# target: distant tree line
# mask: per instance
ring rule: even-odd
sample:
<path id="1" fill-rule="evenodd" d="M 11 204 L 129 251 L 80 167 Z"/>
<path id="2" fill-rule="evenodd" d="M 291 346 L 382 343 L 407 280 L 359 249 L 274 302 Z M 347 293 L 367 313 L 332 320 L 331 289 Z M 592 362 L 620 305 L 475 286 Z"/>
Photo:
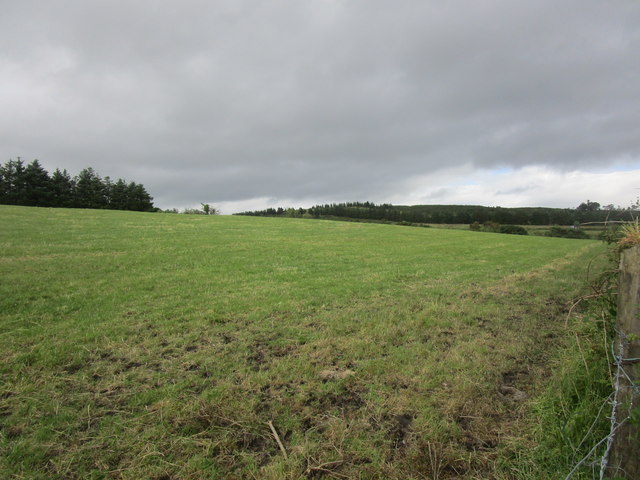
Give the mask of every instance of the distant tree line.
<path id="1" fill-rule="evenodd" d="M 10 160 L 0 166 L 0 204 L 29 206 L 127 210 L 138 211 L 155 211 L 151 197 L 143 185 L 121 179 L 113 181 L 108 177 L 103 178 L 89 166 L 73 177 L 65 170 L 56 169 L 51 176 L 36 159 L 27 165 L 19 158 L 15 160 Z"/>
<path id="2" fill-rule="evenodd" d="M 265 210 L 243 212 L 239 215 L 355 219 L 370 221 L 419 224 L 471 224 L 475 222 L 482 224 L 490 222 L 502 225 L 570 225 L 580 223 L 628 220 L 639 213 L 631 208 L 614 207 L 612 204 L 602 208 L 599 203 L 588 201 L 575 209 L 565 208 L 529 207 L 513 208 L 460 205 L 428 205 L 400 206 L 388 204 L 376 204 L 369 202 L 354 202 L 317 205 L 310 208 L 269 208 Z"/>
<path id="3" fill-rule="evenodd" d="M 212 205 L 205 203 L 201 203 L 202 208 L 186 208 L 181 211 L 176 208 L 173 208 L 159 211 L 163 213 L 181 214 L 198 215 L 220 215 L 220 210 Z"/>

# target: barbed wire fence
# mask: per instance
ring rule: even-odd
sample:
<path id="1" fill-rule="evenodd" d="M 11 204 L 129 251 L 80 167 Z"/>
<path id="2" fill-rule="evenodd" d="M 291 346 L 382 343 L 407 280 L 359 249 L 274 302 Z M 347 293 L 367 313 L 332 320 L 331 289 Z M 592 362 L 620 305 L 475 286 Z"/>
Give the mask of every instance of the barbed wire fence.
<path id="1" fill-rule="evenodd" d="M 613 478 L 638 479 L 640 474 L 640 428 L 636 424 L 634 416 L 640 413 L 640 387 L 636 365 L 640 364 L 640 321 L 640 245 L 623 252 L 621 259 L 618 294 L 618 308 L 615 331 L 617 341 L 611 344 L 612 361 L 615 371 L 613 378 L 613 391 L 602 404 L 593 423 L 578 447 L 579 449 L 589 437 L 600 420 L 603 411 L 606 405 L 610 405 L 610 426 L 609 433 L 597 442 L 581 460 L 576 463 L 564 480 L 570 480 L 586 465 L 590 465 L 595 471 L 599 463 L 599 479 Z M 601 456 L 595 455 L 602 450 Z"/>
<path id="2" fill-rule="evenodd" d="M 624 368 L 624 363 L 636 362 L 640 361 L 640 358 L 624 358 L 619 354 L 616 353 L 612 344 L 612 352 L 616 369 L 614 390 L 605 401 L 602 405 L 591 427 L 577 448 L 580 448 L 592 432 L 595 426 L 598 422 L 605 406 L 610 405 L 611 410 L 611 414 L 609 418 L 611 423 L 609 434 L 597 442 L 591 449 L 573 468 L 565 478 L 565 480 L 570 480 L 598 451 L 603 445 L 607 445 L 602 455 L 591 462 L 592 467 L 600 463 L 600 471 L 599 476 L 600 480 L 605 480 L 609 464 L 609 457 L 615 436 L 619 429 L 632 418 L 628 413 L 623 419 L 618 419 L 619 394 L 621 379 L 627 379 L 632 387 L 636 395 L 640 395 L 640 387 L 632 382 L 628 373 Z M 630 410 L 634 408 L 633 401 L 630 404 Z"/>

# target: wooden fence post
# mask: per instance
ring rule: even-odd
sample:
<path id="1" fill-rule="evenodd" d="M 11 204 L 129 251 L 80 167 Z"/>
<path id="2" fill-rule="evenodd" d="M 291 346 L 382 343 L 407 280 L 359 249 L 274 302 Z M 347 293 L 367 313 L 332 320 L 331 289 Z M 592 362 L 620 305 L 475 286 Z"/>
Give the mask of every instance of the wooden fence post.
<path id="1" fill-rule="evenodd" d="M 616 430 L 609 456 L 607 473 L 610 478 L 621 478 L 631 480 L 640 479 L 640 342 L 640 246 L 635 246 L 622 252 L 620 267 L 618 298 L 616 353 L 619 357 L 617 407 L 614 413 L 617 421 L 622 423 Z"/>

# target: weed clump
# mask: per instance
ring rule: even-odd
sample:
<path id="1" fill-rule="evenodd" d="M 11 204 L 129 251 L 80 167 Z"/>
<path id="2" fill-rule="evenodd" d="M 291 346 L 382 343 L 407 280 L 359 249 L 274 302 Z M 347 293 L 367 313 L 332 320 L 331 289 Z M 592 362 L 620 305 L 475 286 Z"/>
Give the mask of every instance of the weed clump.
<path id="1" fill-rule="evenodd" d="M 619 248 L 622 249 L 630 248 L 637 245 L 640 245 L 640 224 L 638 219 L 635 219 L 635 221 L 630 222 L 622 226 L 620 230 L 621 237 L 617 243 Z"/>

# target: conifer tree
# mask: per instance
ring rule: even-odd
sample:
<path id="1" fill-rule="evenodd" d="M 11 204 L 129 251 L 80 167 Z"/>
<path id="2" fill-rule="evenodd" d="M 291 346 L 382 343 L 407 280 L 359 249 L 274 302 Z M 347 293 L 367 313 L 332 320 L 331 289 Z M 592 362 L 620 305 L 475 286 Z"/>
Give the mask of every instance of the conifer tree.
<path id="1" fill-rule="evenodd" d="M 152 197 L 147 192 L 143 185 L 132 182 L 128 184 L 128 199 L 127 210 L 140 211 L 153 211 Z"/>
<path id="2" fill-rule="evenodd" d="M 74 206 L 74 191 L 75 185 L 73 180 L 65 168 L 62 172 L 57 168 L 52 175 L 50 184 L 51 188 L 52 198 L 51 206 L 67 208 Z"/>
<path id="3" fill-rule="evenodd" d="M 133 182 L 128 183 L 119 178 L 114 184 L 108 176 L 102 178 L 90 167 L 84 169 L 73 179 L 66 170 L 56 169 L 51 177 L 36 159 L 25 167 L 23 160 L 18 157 L 16 161 L 10 160 L 0 167 L 0 204 L 6 204 L 47 207 L 82 208 L 154 211 L 153 200 L 143 185 Z"/>
<path id="4" fill-rule="evenodd" d="M 15 205 L 19 205 L 23 204 L 25 197 L 25 170 L 24 163 L 18 156 L 17 160 L 10 160 L 4 165 L 0 167 L 0 176 L 1 180 L 0 187 L 0 202 L 4 204 Z"/>
<path id="5" fill-rule="evenodd" d="M 107 204 L 106 190 L 102 180 L 98 174 L 90 167 L 84 169 L 75 177 L 74 206 L 81 208 L 88 208 L 97 209 L 106 208 Z"/>
<path id="6" fill-rule="evenodd" d="M 42 167 L 37 159 L 26 166 L 24 173 L 25 191 L 22 205 L 33 206 L 51 206 L 52 200 L 52 189 L 51 180 L 47 171 Z"/>
<path id="7" fill-rule="evenodd" d="M 110 194 L 110 199 L 109 208 L 117 210 L 127 210 L 129 203 L 129 188 L 127 184 L 123 179 L 119 178 L 111 187 Z"/>

